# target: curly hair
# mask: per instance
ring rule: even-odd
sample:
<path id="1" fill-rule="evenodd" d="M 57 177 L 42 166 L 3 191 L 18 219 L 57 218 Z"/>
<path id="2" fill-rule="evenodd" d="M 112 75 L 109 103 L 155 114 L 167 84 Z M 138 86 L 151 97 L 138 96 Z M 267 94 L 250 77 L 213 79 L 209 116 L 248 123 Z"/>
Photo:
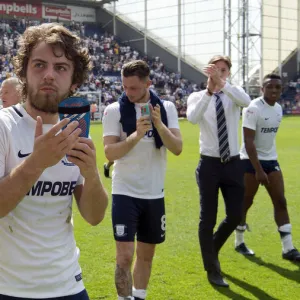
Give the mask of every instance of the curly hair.
<path id="1" fill-rule="evenodd" d="M 90 57 L 88 53 L 88 49 L 83 47 L 79 37 L 71 33 L 68 29 L 61 25 L 56 23 L 46 23 L 38 26 L 34 26 L 28 27 L 22 36 L 20 36 L 18 43 L 19 46 L 17 54 L 14 58 L 13 62 L 16 74 L 20 80 L 22 85 L 22 94 L 23 98 L 27 98 L 27 91 L 26 76 L 29 59 L 33 48 L 37 46 L 40 42 L 44 42 L 52 47 L 53 53 L 56 57 L 59 55 L 55 53 L 55 49 L 57 46 L 62 49 L 66 58 L 73 62 L 74 67 L 74 71 L 72 80 L 72 84 L 82 85 L 84 81 L 88 78 L 88 72 L 92 69 Z"/>

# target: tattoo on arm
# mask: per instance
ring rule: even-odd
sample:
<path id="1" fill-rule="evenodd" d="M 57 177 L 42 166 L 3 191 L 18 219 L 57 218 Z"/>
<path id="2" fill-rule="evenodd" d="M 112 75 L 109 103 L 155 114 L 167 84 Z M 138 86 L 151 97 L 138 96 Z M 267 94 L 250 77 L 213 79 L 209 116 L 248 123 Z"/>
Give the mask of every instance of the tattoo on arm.
<path id="1" fill-rule="evenodd" d="M 115 273 L 115 283 L 117 291 L 119 296 L 124 297 L 131 296 L 132 294 L 132 278 L 130 270 L 131 269 L 127 270 L 123 268 L 121 268 L 117 263 Z"/>

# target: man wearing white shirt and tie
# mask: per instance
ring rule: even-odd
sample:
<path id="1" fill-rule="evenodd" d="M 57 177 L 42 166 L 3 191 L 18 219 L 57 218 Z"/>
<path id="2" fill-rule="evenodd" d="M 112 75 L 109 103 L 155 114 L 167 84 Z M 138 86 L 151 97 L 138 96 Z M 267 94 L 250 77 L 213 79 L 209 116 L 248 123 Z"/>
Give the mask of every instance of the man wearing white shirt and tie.
<path id="1" fill-rule="evenodd" d="M 210 60 L 204 71 L 208 76 L 207 89 L 199 92 L 194 92 L 189 96 L 187 104 L 187 119 L 194 124 L 199 124 L 201 129 L 200 136 L 200 152 L 201 156 L 199 164 L 196 170 L 196 178 L 200 193 L 200 203 L 201 207 L 199 229 L 199 239 L 204 267 L 207 272 L 208 279 L 210 283 L 220 286 L 229 287 L 228 283 L 222 278 L 218 254 L 221 248 L 241 220 L 244 188 L 243 183 L 243 169 L 240 161 L 238 136 L 240 113 L 240 108 L 249 106 L 251 100 L 241 87 L 232 86 L 226 79 L 230 76 L 231 62 L 230 57 L 217 55 Z M 226 210 L 226 217 L 219 226 L 217 231 L 213 233 L 217 217 L 218 195 L 220 188 L 224 198 Z"/>

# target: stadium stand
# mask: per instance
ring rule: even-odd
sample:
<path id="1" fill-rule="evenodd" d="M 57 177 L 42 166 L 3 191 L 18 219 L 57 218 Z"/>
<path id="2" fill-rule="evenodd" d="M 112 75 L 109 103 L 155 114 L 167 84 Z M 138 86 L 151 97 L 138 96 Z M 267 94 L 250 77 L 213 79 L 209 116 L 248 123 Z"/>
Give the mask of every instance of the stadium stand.
<path id="1" fill-rule="evenodd" d="M 101 31 L 98 24 L 85 24 L 72 21 L 65 26 L 80 36 L 84 44 L 89 50 L 93 64 L 93 71 L 90 75 L 89 79 L 79 88 L 79 92 L 101 92 L 101 103 L 98 103 L 99 111 L 103 111 L 105 106 L 117 100 L 122 92 L 120 73 L 122 66 L 127 62 L 134 59 L 143 59 L 150 65 L 151 69 L 152 88 L 165 100 L 171 101 L 175 104 L 180 117 L 186 117 L 186 101 L 189 94 L 197 90 L 205 89 L 205 83 L 193 83 L 181 77 L 181 74 L 170 71 L 166 69 L 164 64 L 159 57 L 151 58 L 140 53 L 128 45 L 123 43 L 114 35 Z M 21 18 L 15 18 L 11 19 L 2 19 L 0 23 L 0 82 L 11 76 L 14 76 L 13 70 L 12 59 L 17 51 L 17 44 L 18 36 L 23 33 L 27 26 L 38 25 L 40 21 Z M 300 80 L 288 82 L 282 96 L 281 104 L 286 114 L 291 113 L 300 114 Z M 45 19 L 44 22 L 50 22 Z"/>
<path id="2" fill-rule="evenodd" d="M 201 85 L 194 84 L 183 78 L 177 73 L 168 71 L 159 57 L 151 58 L 143 55 L 126 44 L 121 44 L 116 37 L 106 32 L 102 32 L 95 24 L 86 24 L 71 22 L 67 27 L 81 37 L 84 44 L 89 50 L 92 60 L 94 68 L 89 78 L 79 89 L 79 91 L 87 92 L 88 91 L 94 92 L 101 91 L 102 95 L 101 102 L 105 105 L 116 101 L 122 92 L 120 73 L 122 66 L 127 62 L 134 59 L 143 59 L 151 66 L 151 77 L 153 84 L 151 88 L 155 90 L 163 99 L 171 101 L 175 103 L 180 116 L 185 116 L 186 108 L 186 99 L 191 92 L 199 90 Z M 0 50 L 2 57 L 0 64 L 0 82 L 9 77 L 14 76 L 13 72 L 12 57 L 17 53 L 17 40 L 19 35 L 29 26 L 39 24 L 39 21 L 22 19 L 4 20 L 0 23 Z M 43 21 L 48 23 L 48 20 Z"/>
<path id="3" fill-rule="evenodd" d="M 281 104 L 283 108 L 284 113 L 287 114 L 300 114 L 300 78 L 294 79 L 295 80 L 291 80 L 287 82 L 286 82 L 284 90 L 282 94 Z"/>

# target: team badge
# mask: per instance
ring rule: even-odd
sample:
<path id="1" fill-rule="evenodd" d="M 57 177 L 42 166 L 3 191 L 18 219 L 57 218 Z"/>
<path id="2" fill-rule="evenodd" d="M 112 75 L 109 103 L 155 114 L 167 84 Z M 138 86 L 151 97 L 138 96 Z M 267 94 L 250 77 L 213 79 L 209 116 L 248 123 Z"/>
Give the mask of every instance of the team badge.
<path id="1" fill-rule="evenodd" d="M 119 237 L 122 237 L 127 235 L 126 228 L 128 227 L 123 224 L 117 224 L 115 227 L 115 235 Z"/>

